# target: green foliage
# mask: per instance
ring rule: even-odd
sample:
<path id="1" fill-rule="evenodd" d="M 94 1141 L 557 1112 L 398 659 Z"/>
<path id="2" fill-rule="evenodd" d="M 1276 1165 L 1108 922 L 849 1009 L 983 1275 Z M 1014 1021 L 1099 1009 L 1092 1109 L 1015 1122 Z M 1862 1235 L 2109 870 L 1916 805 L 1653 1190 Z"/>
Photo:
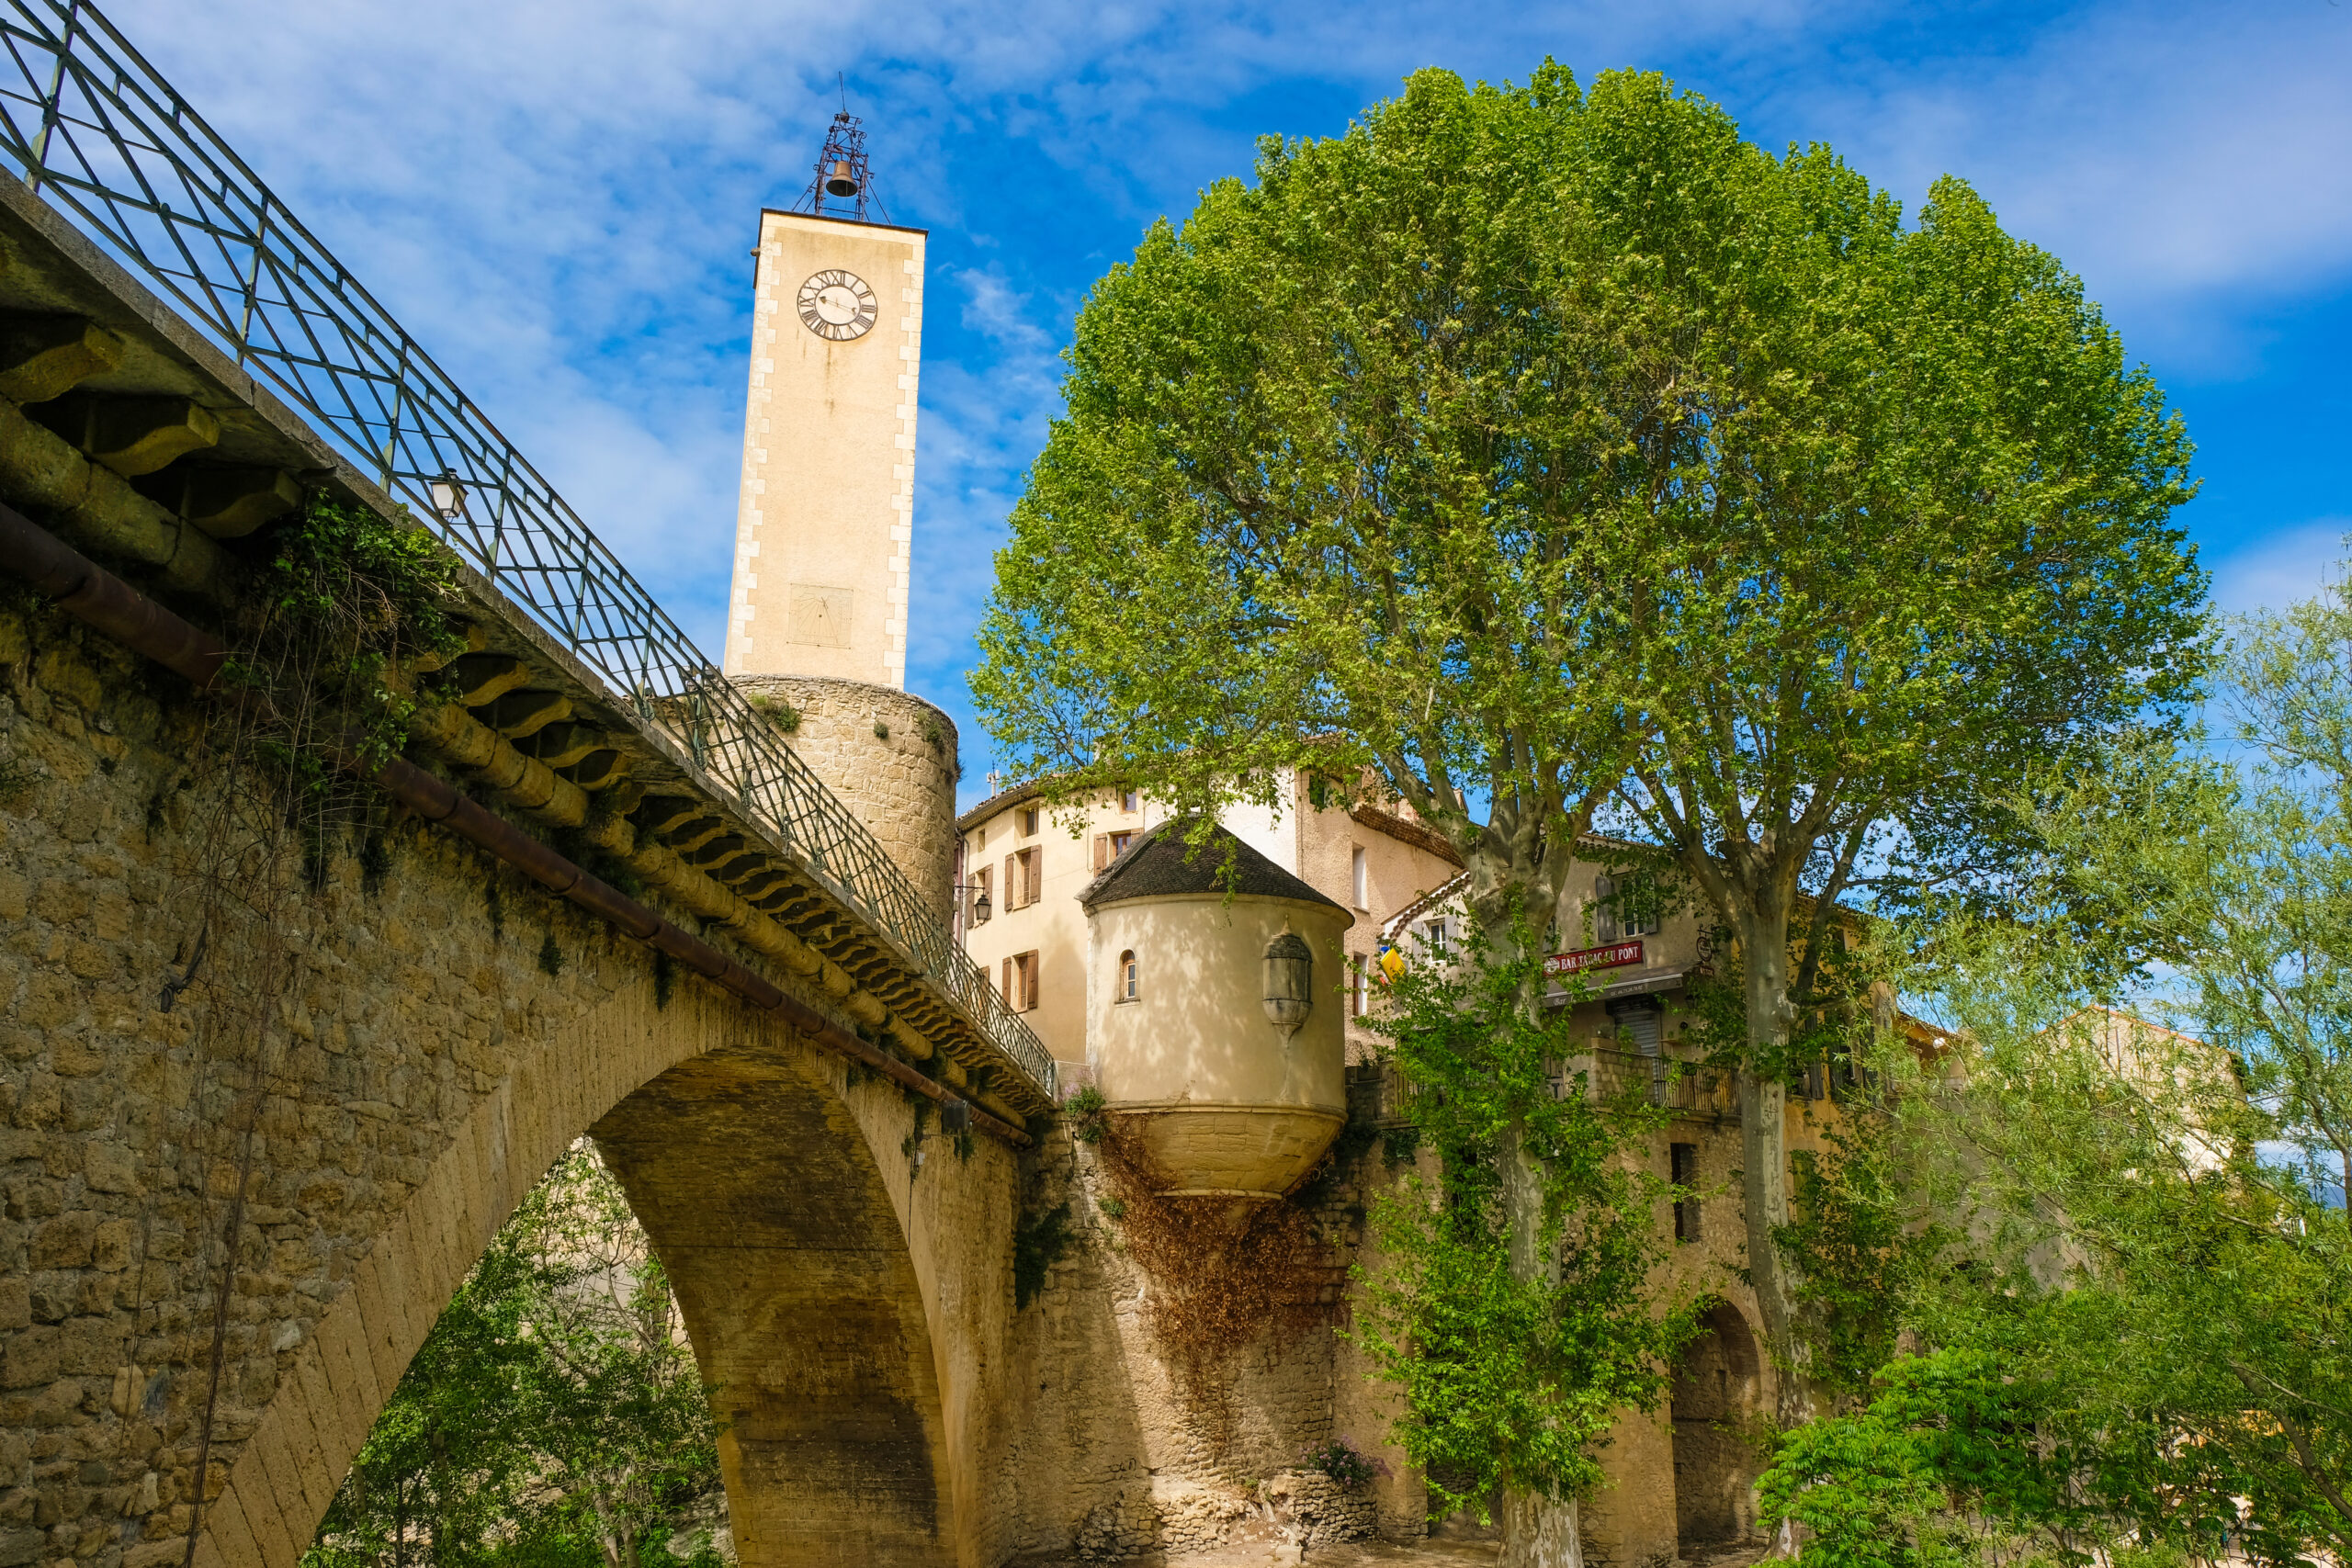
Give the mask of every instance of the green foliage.
<path id="1" fill-rule="evenodd" d="M 1662 1252 L 1651 1214 L 1663 1188 L 1623 1156 L 1661 1123 L 1663 1113 L 1636 1100 L 1605 1103 L 1587 1096 L 1580 1077 L 1555 1098 L 1551 1072 L 1577 1050 L 1563 1010 L 1537 1018 L 1526 1005 L 1542 966 L 1523 931 L 1521 958 L 1500 959 L 1474 933 L 1462 976 L 1415 971 L 1392 989 L 1396 1007 L 1379 1021 L 1414 1091 L 1407 1102 L 1417 1128 L 1440 1155 L 1441 1177 L 1403 1176 L 1371 1209 L 1390 1268 L 1363 1280 L 1365 1296 L 1352 1335 L 1405 1397 L 1395 1437 L 1430 1480 L 1433 1511 L 1484 1510 L 1498 1487 L 1566 1498 L 1599 1479 L 1591 1451 L 1625 1408 L 1653 1409 L 1665 1393 L 1665 1369 L 1696 1325 L 1696 1301 L 1659 1299 L 1648 1279 Z M 1536 1223 L 1514 1224 L 1513 1157 L 1534 1175 Z"/>
<path id="2" fill-rule="evenodd" d="M 890 732 L 887 723 L 877 719 L 873 726 L 873 733 L 876 738 L 881 739 L 888 739 Z"/>
<path id="3" fill-rule="evenodd" d="M 424 530 L 320 497 L 270 535 L 270 556 L 255 584 L 259 645 L 243 662 L 249 679 L 284 697 L 288 661 L 299 667 L 309 702 L 331 705 L 336 725 L 315 727 L 290 713 L 291 732 L 267 739 L 298 765 L 310 788 L 325 788 L 341 754 L 348 754 L 361 775 L 370 773 L 400 750 L 413 705 L 380 679 L 388 664 L 416 654 L 450 651 L 461 646 L 461 630 L 452 615 L 458 591 L 453 559 Z"/>
<path id="4" fill-rule="evenodd" d="M 1882 1119 L 1866 1113 L 1827 1130 L 1826 1153 L 1792 1153 L 1794 1218 L 1774 1235 L 1797 1276 L 1797 1336 L 1808 1349 L 1807 1369 L 1821 1392 L 1839 1402 L 1866 1399 L 1873 1375 L 1894 1357 L 1901 1320 L 1891 1306 L 1910 1295 L 1915 1280 L 1951 1249 L 1953 1239 L 1945 1227 L 1914 1215 L 1905 1200 L 1905 1180 L 1893 1167 L 1897 1155 L 1890 1129 Z"/>
<path id="5" fill-rule="evenodd" d="M 787 735 L 796 734 L 802 721 L 802 712 L 785 700 L 768 694 L 754 692 L 747 694 L 747 700 L 755 710 L 763 715 L 781 732 Z"/>
<path id="6" fill-rule="evenodd" d="M 1344 1435 L 1337 1435 L 1323 1443 L 1310 1448 L 1301 1455 L 1301 1469 L 1324 1475 L 1344 1487 L 1354 1489 L 1386 1472 L 1385 1461 L 1358 1450 Z"/>
<path id="7" fill-rule="evenodd" d="M 1786 1202 L 1778 1084 L 1797 1066 L 1792 1027 L 1855 998 L 1826 972 L 1841 898 L 1998 888 L 2031 846 L 2005 795 L 2052 758 L 2079 762 L 2102 738 L 2192 694 L 2205 666 L 2202 573 L 2171 512 L 2191 494 L 2182 422 L 2056 259 L 2008 235 L 1965 184 L 1939 180 L 1915 222 L 1824 146 L 1767 153 L 1717 108 L 1652 73 L 1604 73 L 1585 88 L 1548 61 L 1521 86 L 1488 87 L 1428 70 L 1329 141 L 1262 143 L 1253 182 L 1217 181 L 1180 226 L 1160 222 L 1090 294 L 1068 353 L 1065 406 L 1011 520 L 972 687 L 1001 758 L 1060 797 L 1134 780 L 1184 810 L 1242 798 L 1275 807 L 1293 768 L 1374 779 L 1463 852 L 1473 919 L 1498 946 L 1555 909 L 1575 843 L 1596 817 L 1650 850 L 1641 871 L 1679 871 L 1708 923 L 1723 925 L 1744 1114 L 1761 1145 L 1745 1163 L 1751 1270 L 1775 1353 L 1790 1359 L 1793 1296 L 1769 1236 Z"/>
<path id="8" fill-rule="evenodd" d="M 1089 1145 L 1098 1145 L 1102 1141 L 1107 1126 L 1104 1098 L 1098 1087 L 1086 1083 L 1067 1097 L 1063 1103 L 1063 1114 L 1070 1120 L 1078 1141 Z"/>
<path id="9" fill-rule="evenodd" d="M 1939 1057 L 1883 1048 L 1884 1125 L 1813 1172 L 1812 1213 L 1783 1235 L 1815 1270 L 1826 1324 L 1855 1324 L 1873 1290 L 1895 1302 L 1907 1337 L 1934 1353 L 1883 1361 L 1860 1409 L 1791 1437 L 1768 1487 L 1776 1508 L 1826 1531 L 1809 1561 L 1979 1561 L 2000 1550 L 2081 1562 L 2129 1540 L 2145 1562 L 2214 1559 L 2223 1541 L 2256 1563 L 2293 1563 L 2352 1550 L 2352 1242 L 2341 1197 L 2352 1119 L 2345 1091 L 2352 958 L 2352 613 L 2333 594 L 2244 627 L 2216 703 L 2242 750 L 2234 761 L 2161 734 L 2122 737 L 2086 767 L 2046 770 L 2008 801 L 2040 857 L 2027 863 L 1999 919 L 1954 912 L 1926 929 L 1906 988 L 1955 1034 Z M 1826 1342 L 1848 1383 L 1890 1344 L 1866 1326 Z M 1903 1528 L 1827 1522 L 1878 1508 Z M 1838 1558 L 1869 1538 L 1886 1556 Z"/>
<path id="10" fill-rule="evenodd" d="M 715 1426 L 665 1279 L 635 1224 L 618 1186 L 584 1142 L 565 1156 L 503 1227 L 413 1359 L 329 1507 L 304 1568 L 390 1568 L 424 1559 L 441 1568 L 642 1568 L 672 1560 L 662 1541 L 684 1506 L 718 1486 Z"/>
<path id="11" fill-rule="evenodd" d="M 1980 1562 L 1994 1550 L 2016 1545 L 2020 1529 L 2050 1524 L 2059 1561 L 2088 1562 L 2077 1551 L 2086 1510 L 2069 1501 L 2072 1450 L 2019 1440 L 2047 1411 L 2033 1393 L 2004 1378 L 1993 1359 L 1981 1354 L 1946 1353 L 1890 1367 L 1886 1389 L 1863 1412 L 1811 1424 L 1787 1436 L 1759 1487 L 1762 1523 L 1770 1529 L 1791 1520 L 1813 1533 L 1799 1560 L 1809 1568 L 1912 1568 Z"/>
<path id="12" fill-rule="evenodd" d="M 1124 1201 L 1114 1195 L 1105 1195 L 1097 1200 L 1098 1208 L 1106 1217 L 1115 1220 L 1125 1217 L 1126 1206 Z"/>
<path id="13" fill-rule="evenodd" d="M 1063 1256 L 1072 1237 L 1067 1204 L 1019 1220 L 1013 1238 L 1013 1277 L 1017 1312 L 1023 1309 L 1043 1291 L 1052 1265 Z"/>
<path id="14" fill-rule="evenodd" d="M 2120 1546 L 2165 1547 L 2211 1562 L 2231 1543 L 2260 1562 L 2300 1562 L 2299 1551 L 2260 1517 L 2258 1478 L 2237 1466 L 2233 1450 L 2191 1438 L 2152 1410 L 2116 1407 L 2104 1397 L 2095 1359 L 2042 1358 L 2014 1340 L 1999 1348 L 1956 1348 L 1890 1363 L 1869 1406 L 1790 1432 L 1760 1484 L 1762 1517 L 1770 1527 L 1790 1519 L 1815 1534 L 1800 1561 L 1837 1568 L 1908 1568 L 1909 1564 L 2036 1562 L 2090 1564 Z M 2253 1528 L 2240 1526 L 2236 1500 L 2249 1485 L 2259 1513 Z"/>

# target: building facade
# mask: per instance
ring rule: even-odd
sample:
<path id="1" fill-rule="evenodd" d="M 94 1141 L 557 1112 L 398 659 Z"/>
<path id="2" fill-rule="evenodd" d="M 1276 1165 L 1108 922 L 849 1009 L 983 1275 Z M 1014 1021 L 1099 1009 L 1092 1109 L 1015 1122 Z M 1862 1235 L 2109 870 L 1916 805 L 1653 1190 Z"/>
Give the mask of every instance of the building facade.
<path id="1" fill-rule="evenodd" d="M 1596 838 L 1573 867 L 1558 908 L 1549 1004 L 1565 1015 L 1574 1050 L 1555 1064 L 1555 1092 L 1645 1095 L 1669 1115 L 1639 1157 L 1686 1196 L 1659 1205 L 1660 1286 L 1706 1301 L 1702 1330 L 1682 1356 L 1668 1401 L 1654 1414 L 1626 1413 L 1600 1457 L 1608 1480 L 1583 1506 L 1586 1560 L 1598 1565 L 1661 1562 L 1753 1538 L 1761 1434 L 1776 1392 L 1753 1293 L 1747 1284 L 1740 1117 L 1730 1073 L 1707 1065 L 1690 992 L 1704 964 L 1704 922 L 1695 911 L 1644 897 L 1634 877 L 1612 872 L 1612 845 Z M 1187 987 L 1197 992 L 1171 1034 L 1197 1036 L 1202 1014 L 1220 1012 L 1237 1039 L 1252 1039 L 1267 1082 L 1278 1053 L 1240 980 L 1261 931 L 1254 924 L 1211 971 L 1133 936 L 1131 923 L 1106 928 L 1100 907 L 1121 865 L 1183 828 L 1137 792 L 1102 792 L 1055 807 L 1032 784 L 1003 791 L 957 818 L 962 940 L 1055 1054 L 1067 1085 L 1095 1084 L 1114 1111 L 1136 1101 L 1131 1064 L 1190 1051 L 1141 1043 L 1147 1015 L 1127 1009 L 1136 993 Z M 1382 975 L 1405 966 L 1460 963 L 1467 918 L 1460 859 L 1405 807 L 1384 810 L 1317 796 L 1311 774 L 1287 781 L 1281 809 L 1232 808 L 1218 820 L 1238 840 L 1350 919 L 1329 941 L 1331 963 L 1317 975 L 1318 996 L 1340 1011 L 1351 1117 L 1400 1128 L 1410 1086 L 1377 1064 Z M 1820 1150 L 1847 1089 L 1825 1063 L 1789 1097 L 1784 1130 L 1791 1151 Z M 1358 1432 L 1392 1467 L 1382 1518 L 1410 1520 L 1423 1498 L 1383 1424 Z M 1214 844 L 1200 856 L 1203 889 L 1223 859 Z M 1359 1234 L 1357 1260 L 1376 1267 L 1369 1237 Z M 1335 1389 L 1370 1411 L 1378 1396 Z M 1340 1353 L 1343 1376 L 1369 1372 Z M 1460 1518 L 1439 1529 L 1472 1531 Z"/>

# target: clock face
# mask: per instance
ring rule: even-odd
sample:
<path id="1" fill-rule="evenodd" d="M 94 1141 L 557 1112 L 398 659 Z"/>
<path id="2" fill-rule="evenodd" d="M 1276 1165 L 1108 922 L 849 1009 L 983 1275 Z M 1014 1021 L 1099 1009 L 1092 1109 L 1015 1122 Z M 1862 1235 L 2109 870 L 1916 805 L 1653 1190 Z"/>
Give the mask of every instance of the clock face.
<path id="1" fill-rule="evenodd" d="M 798 314 L 808 330 L 820 336 L 836 342 L 863 337 L 875 324 L 877 308 L 875 294 L 862 279 L 846 270 L 830 269 L 815 273 L 801 286 L 797 299 Z"/>

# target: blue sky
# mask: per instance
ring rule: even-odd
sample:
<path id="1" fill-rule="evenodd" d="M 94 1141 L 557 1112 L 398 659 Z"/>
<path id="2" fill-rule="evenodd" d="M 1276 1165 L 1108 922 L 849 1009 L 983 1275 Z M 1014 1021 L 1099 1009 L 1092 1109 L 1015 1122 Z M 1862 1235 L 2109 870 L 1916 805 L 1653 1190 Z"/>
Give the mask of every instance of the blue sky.
<path id="1" fill-rule="evenodd" d="M 951 0 L 939 4 L 605 0 L 101 0 L 108 15 L 419 337 L 716 656 L 731 547 L 755 210 L 797 197 L 844 73 L 893 218 L 931 229 L 909 684 L 957 716 L 973 797 L 989 763 L 963 680 L 1005 515 L 1057 404 L 1057 353 L 1083 292 L 1157 215 L 1183 213 L 1207 180 L 1248 170 L 1257 135 L 1328 135 L 1424 64 L 1490 79 L 1521 78 L 1548 52 L 1585 76 L 1614 65 L 1658 69 L 1726 107 L 1759 143 L 1825 140 L 1910 207 L 1947 171 L 1974 182 L 2011 230 L 2049 247 L 2075 269 L 2189 419 L 2205 490 L 2185 515 L 2231 608 L 2306 595 L 2333 567 L 2352 505 L 2352 4 L 2296 0 L 2057 6 L 1685 0 L 1516 6 Z"/>

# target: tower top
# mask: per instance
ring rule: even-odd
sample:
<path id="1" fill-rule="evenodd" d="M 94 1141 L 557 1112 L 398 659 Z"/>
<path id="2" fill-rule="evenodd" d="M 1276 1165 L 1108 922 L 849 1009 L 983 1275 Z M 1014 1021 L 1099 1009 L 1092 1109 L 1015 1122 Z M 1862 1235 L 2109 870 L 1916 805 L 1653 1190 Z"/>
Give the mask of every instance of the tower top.
<path id="1" fill-rule="evenodd" d="M 875 221 L 868 209 L 879 212 L 881 222 L 890 222 L 888 212 L 873 194 L 871 174 L 862 121 L 848 112 L 845 106 L 831 118 L 810 183 L 793 209 L 820 217 L 840 215 L 860 222 Z M 828 214 L 827 202 L 834 203 L 838 214 Z"/>

